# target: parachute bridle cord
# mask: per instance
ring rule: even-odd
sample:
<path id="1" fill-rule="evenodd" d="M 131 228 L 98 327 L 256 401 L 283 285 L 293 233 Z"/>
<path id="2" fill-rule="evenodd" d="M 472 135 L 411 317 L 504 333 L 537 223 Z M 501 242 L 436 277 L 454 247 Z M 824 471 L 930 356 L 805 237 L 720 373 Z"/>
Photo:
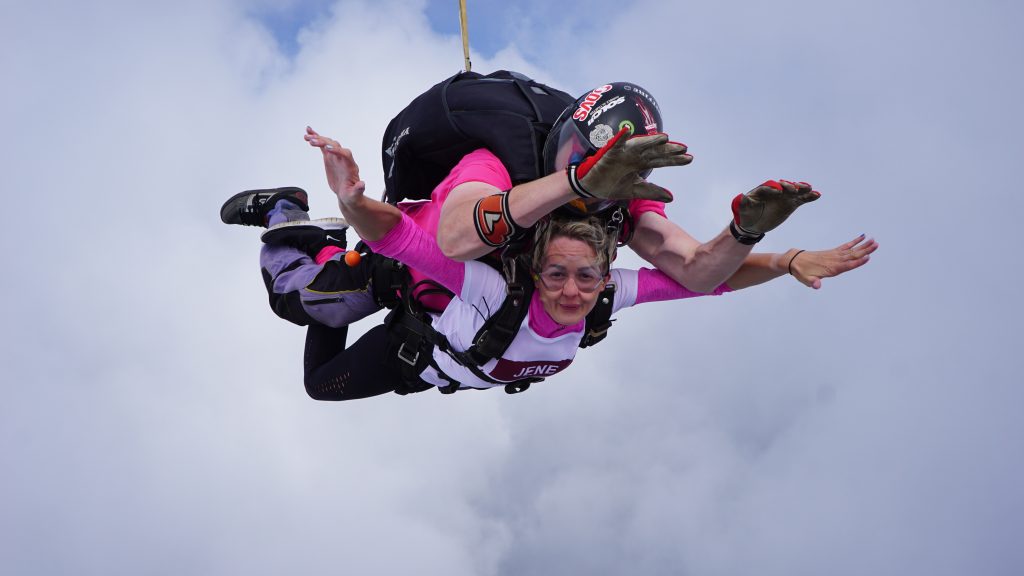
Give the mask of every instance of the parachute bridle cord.
<path id="1" fill-rule="evenodd" d="M 471 63 L 469 51 L 468 28 L 468 24 L 466 10 L 466 0 L 459 0 L 460 18 L 460 25 L 463 48 L 464 53 L 465 69 L 466 72 L 471 71 Z"/>

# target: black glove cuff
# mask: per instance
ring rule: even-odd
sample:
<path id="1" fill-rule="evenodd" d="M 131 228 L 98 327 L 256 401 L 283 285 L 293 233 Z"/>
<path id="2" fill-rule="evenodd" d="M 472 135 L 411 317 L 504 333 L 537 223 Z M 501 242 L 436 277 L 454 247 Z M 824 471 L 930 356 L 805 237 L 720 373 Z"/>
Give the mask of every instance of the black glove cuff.
<path id="1" fill-rule="evenodd" d="M 566 171 L 571 189 L 576 194 L 582 198 L 588 199 L 596 197 L 588 192 L 587 192 L 580 182 L 577 172 L 580 163 L 574 163 L 567 166 Z"/>
<path id="2" fill-rule="evenodd" d="M 764 238 L 764 233 L 758 234 L 753 234 L 744 230 L 733 221 L 730 222 L 729 229 L 734 238 L 740 243 L 746 245 L 754 245 Z"/>

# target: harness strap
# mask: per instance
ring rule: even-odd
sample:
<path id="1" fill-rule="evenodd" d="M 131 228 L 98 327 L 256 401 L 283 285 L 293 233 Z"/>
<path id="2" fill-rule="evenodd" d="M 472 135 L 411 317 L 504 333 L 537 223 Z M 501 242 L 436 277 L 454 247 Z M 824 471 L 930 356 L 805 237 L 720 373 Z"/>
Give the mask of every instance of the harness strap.
<path id="1" fill-rule="evenodd" d="M 478 364 L 474 363 L 472 358 L 465 352 L 458 352 L 450 349 L 443 351 L 472 373 L 478 378 L 489 383 L 497 385 L 505 385 L 507 393 L 512 394 L 526 390 L 532 383 L 543 381 L 545 378 L 537 377 L 526 378 L 509 383 L 497 380 L 493 378 L 482 370 Z M 520 388 L 515 392 L 509 392 L 509 386 Z"/>
<path id="2" fill-rule="evenodd" d="M 393 309 L 401 303 L 403 287 L 407 285 L 409 280 L 408 270 L 401 262 L 372 252 L 361 241 L 356 250 L 368 252 L 367 257 L 371 259 L 371 286 L 372 294 L 377 304 L 385 308 Z"/>
<path id="3" fill-rule="evenodd" d="M 403 305 L 396 307 L 389 313 L 384 322 L 391 339 L 391 347 L 388 356 L 397 359 L 399 369 L 404 385 L 404 394 L 423 391 L 433 386 L 420 380 L 420 374 L 433 360 L 433 345 L 431 336 L 432 328 L 405 309 Z"/>
<path id="4" fill-rule="evenodd" d="M 457 391 L 461 388 L 461 383 L 447 375 L 431 357 L 430 366 L 434 368 L 440 378 L 448 382 L 447 386 L 437 386 L 438 390 L 443 394 L 451 394 Z"/>
<path id="5" fill-rule="evenodd" d="M 613 322 L 611 318 L 616 288 L 614 283 L 609 282 L 599 295 L 595 307 L 586 317 L 585 333 L 579 345 L 580 348 L 586 348 L 600 342 L 607 336 L 607 332 Z"/>
<path id="6" fill-rule="evenodd" d="M 544 380 L 538 377 L 527 378 L 510 383 L 496 380 L 482 370 L 473 355 L 468 351 L 461 352 L 453 349 L 446 337 L 431 326 L 429 319 L 421 317 L 404 306 L 394 308 L 384 321 L 392 337 L 395 356 L 400 361 L 400 371 L 409 391 L 417 392 L 428 388 L 419 376 L 427 366 L 433 367 L 440 377 L 450 384 L 437 387 L 443 394 L 450 394 L 460 389 L 461 383 L 447 375 L 437 364 L 433 357 L 434 348 L 446 354 L 481 380 L 496 385 L 505 385 L 507 394 L 518 393 L 528 388 L 530 384 Z"/>
<path id="7" fill-rule="evenodd" d="M 532 284 L 522 284 L 517 282 L 507 284 L 506 292 L 507 296 L 501 306 L 485 323 L 474 338 L 473 345 L 466 351 L 476 365 L 481 365 L 493 358 L 501 357 L 511 344 L 521 325 L 527 313 L 529 300 L 532 295 Z"/>

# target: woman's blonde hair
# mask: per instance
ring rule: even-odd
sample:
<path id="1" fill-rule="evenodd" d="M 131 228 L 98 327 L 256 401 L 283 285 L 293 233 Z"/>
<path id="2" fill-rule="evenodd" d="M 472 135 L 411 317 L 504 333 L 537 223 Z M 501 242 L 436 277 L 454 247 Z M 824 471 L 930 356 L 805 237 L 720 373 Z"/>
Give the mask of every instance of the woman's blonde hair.
<path id="1" fill-rule="evenodd" d="M 527 268 L 535 272 L 539 272 L 544 260 L 547 248 L 553 238 L 564 237 L 581 241 L 592 247 L 596 253 L 598 266 L 603 275 L 609 271 L 610 261 L 614 258 L 617 240 L 614 235 L 609 234 L 604 222 L 594 217 L 578 218 L 570 218 L 555 216 L 551 216 L 548 220 L 539 222 L 534 233 L 533 249 L 526 255 Z"/>

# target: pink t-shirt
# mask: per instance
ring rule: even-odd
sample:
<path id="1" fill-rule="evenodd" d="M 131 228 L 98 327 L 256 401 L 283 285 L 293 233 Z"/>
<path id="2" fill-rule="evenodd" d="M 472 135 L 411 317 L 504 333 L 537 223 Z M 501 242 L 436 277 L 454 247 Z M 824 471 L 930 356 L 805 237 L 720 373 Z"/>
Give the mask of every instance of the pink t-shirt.
<path id="1" fill-rule="evenodd" d="M 497 157 L 487 149 L 480 148 L 464 156 L 448 175 L 433 191 L 429 201 L 403 202 L 398 205 L 419 227 L 436 239 L 441 209 L 451 191 L 462 183 L 479 182 L 491 185 L 500 190 L 508 190 L 513 187 L 508 171 Z M 629 203 L 628 209 L 635 222 L 644 212 L 654 212 L 665 218 L 664 203 L 651 200 L 634 200 Z M 450 299 L 444 296 L 431 294 L 421 297 L 421 303 L 429 309 L 440 311 L 444 309 Z M 425 275 L 411 267 L 410 272 L 414 283 L 427 279 Z"/>

